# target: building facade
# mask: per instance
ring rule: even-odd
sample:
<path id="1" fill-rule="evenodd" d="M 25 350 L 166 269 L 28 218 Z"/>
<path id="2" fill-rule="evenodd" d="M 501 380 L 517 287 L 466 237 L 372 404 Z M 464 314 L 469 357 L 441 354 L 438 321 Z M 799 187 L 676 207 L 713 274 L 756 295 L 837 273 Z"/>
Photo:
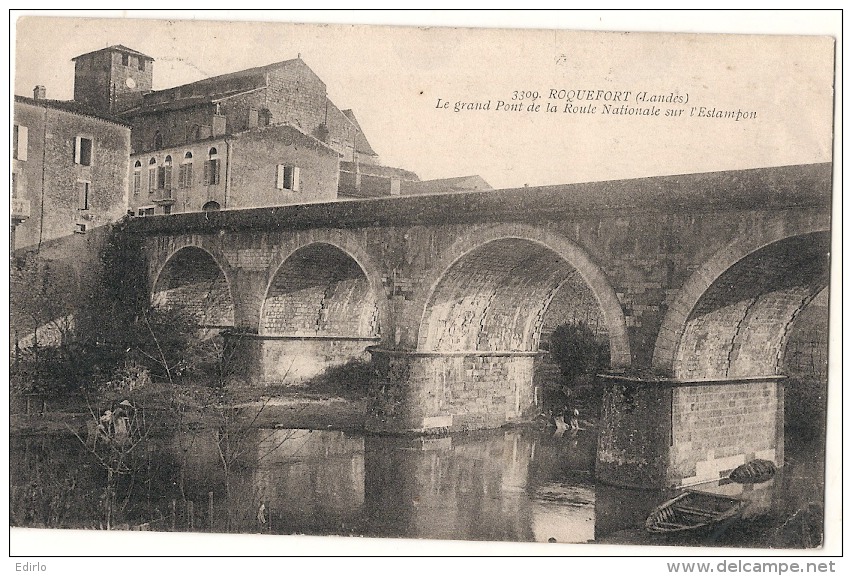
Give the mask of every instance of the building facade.
<path id="1" fill-rule="evenodd" d="M 131 155 L 129 178 L 129 209 L 133 214 L 142 216 L 227 209 L 253 208 L 316 201 L 330 201 L 336 198 L 338 175 L 338 153 L 326 144 L 292 126 L 286 125 L 273 125 Z"/>
<path id="2" fill-rule="evenodd" d="M 48 241 L 88 231 L 119 219 L 126 213 L 127 202 L 128 166 L 130 147 L 130 127 L 121 120 L 99 113 L 80 103 L 45 99 L 44 88 L 39 86 L 34 90 L 34 98 L 16 96 L 14 106 L 11 186 L 12 205 L 12 250 L 36 246 Z"/>

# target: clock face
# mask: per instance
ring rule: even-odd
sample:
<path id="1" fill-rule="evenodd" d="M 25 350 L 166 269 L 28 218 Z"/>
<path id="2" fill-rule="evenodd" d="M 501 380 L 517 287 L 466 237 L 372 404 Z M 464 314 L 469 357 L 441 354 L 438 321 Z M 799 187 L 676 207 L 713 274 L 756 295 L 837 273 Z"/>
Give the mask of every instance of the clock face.
<path id="1" fill-rule="evenodd" d="M 125 83 L 128 88 L 132 89 L 136 87 L 136 83 L 133 78 L 129 77 L 128 77 L 125 82 Z"/>

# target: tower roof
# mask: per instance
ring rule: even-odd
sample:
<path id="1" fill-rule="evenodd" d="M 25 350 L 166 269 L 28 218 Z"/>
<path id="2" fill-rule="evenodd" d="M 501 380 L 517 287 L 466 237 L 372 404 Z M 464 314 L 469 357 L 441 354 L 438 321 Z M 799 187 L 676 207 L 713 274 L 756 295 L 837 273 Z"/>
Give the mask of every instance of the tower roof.
<path id="1" fill-rule="evenodd" d="M 79 55 L 71 59 L 73 61 L 88 55 L 106 51 L 115 51 L 132 55 L 151 61 L 155 61 L 153 58 L 142 53 L 119 44 L 96 50 Z"/>

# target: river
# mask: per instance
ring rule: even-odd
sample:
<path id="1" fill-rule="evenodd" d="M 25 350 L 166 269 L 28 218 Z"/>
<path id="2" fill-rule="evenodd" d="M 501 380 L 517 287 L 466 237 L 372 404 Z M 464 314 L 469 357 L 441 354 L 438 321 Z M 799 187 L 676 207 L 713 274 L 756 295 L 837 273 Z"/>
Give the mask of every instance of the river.
<path id="1" fill-rule="evenodd" d="M 331 535 L 532 542 L 707 545 L 794 548 L 819 545 L 824 480 L 822 440 L 785 439 L 785 464 L 772 481 L 742 490 L 752 512 L 722 533 L 677 539 L 652 538 L 641 529 L 650 509 L 672 494 L 596 484 L 594 473 L 596 436 L 594 429 L 554 434 L 552 430 L 508 429 L 430 437 L 394 437 L 333 430 L 279 429 L 201 430 L 155 434 L 118 456 L 92 449 L 72 434 L 19 435 L 11 437 L 11 526 L 27 527 Z M 703 489 L 725 491 L 724 481 Z"/>

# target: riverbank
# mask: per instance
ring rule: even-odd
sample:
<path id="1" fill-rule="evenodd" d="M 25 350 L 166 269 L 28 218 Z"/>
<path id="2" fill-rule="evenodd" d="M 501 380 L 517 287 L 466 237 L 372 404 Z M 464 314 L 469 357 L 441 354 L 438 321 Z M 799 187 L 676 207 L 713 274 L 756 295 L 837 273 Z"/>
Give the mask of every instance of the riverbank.
<path id="1" fill-rule="evenodd" d="M 174 426 L 179 418 L 189 427 L 219 426 L 226 411 L 242 425 L 260 428 L 292 428 L 358 430 L 363 428 L 366 416 L 366 396 L 356 390 L 333 391 L 310 389 L 298 386 L 255 388 L 240 388 L 229 390 L 226 396 L 204 386 L 183 385 L 175 389 L 164 383 L 126 396 L 111 394 L 94 398 L 75 395 L 52 397 L 48 401 L 38 396 L 13 398 L 10 419 L 10 433 L 14 435 L 31 435 L 85 430 L 88 423 L 127 398 L 136 408 L 142 408 L 157 426 L 167 428 Z"/>

